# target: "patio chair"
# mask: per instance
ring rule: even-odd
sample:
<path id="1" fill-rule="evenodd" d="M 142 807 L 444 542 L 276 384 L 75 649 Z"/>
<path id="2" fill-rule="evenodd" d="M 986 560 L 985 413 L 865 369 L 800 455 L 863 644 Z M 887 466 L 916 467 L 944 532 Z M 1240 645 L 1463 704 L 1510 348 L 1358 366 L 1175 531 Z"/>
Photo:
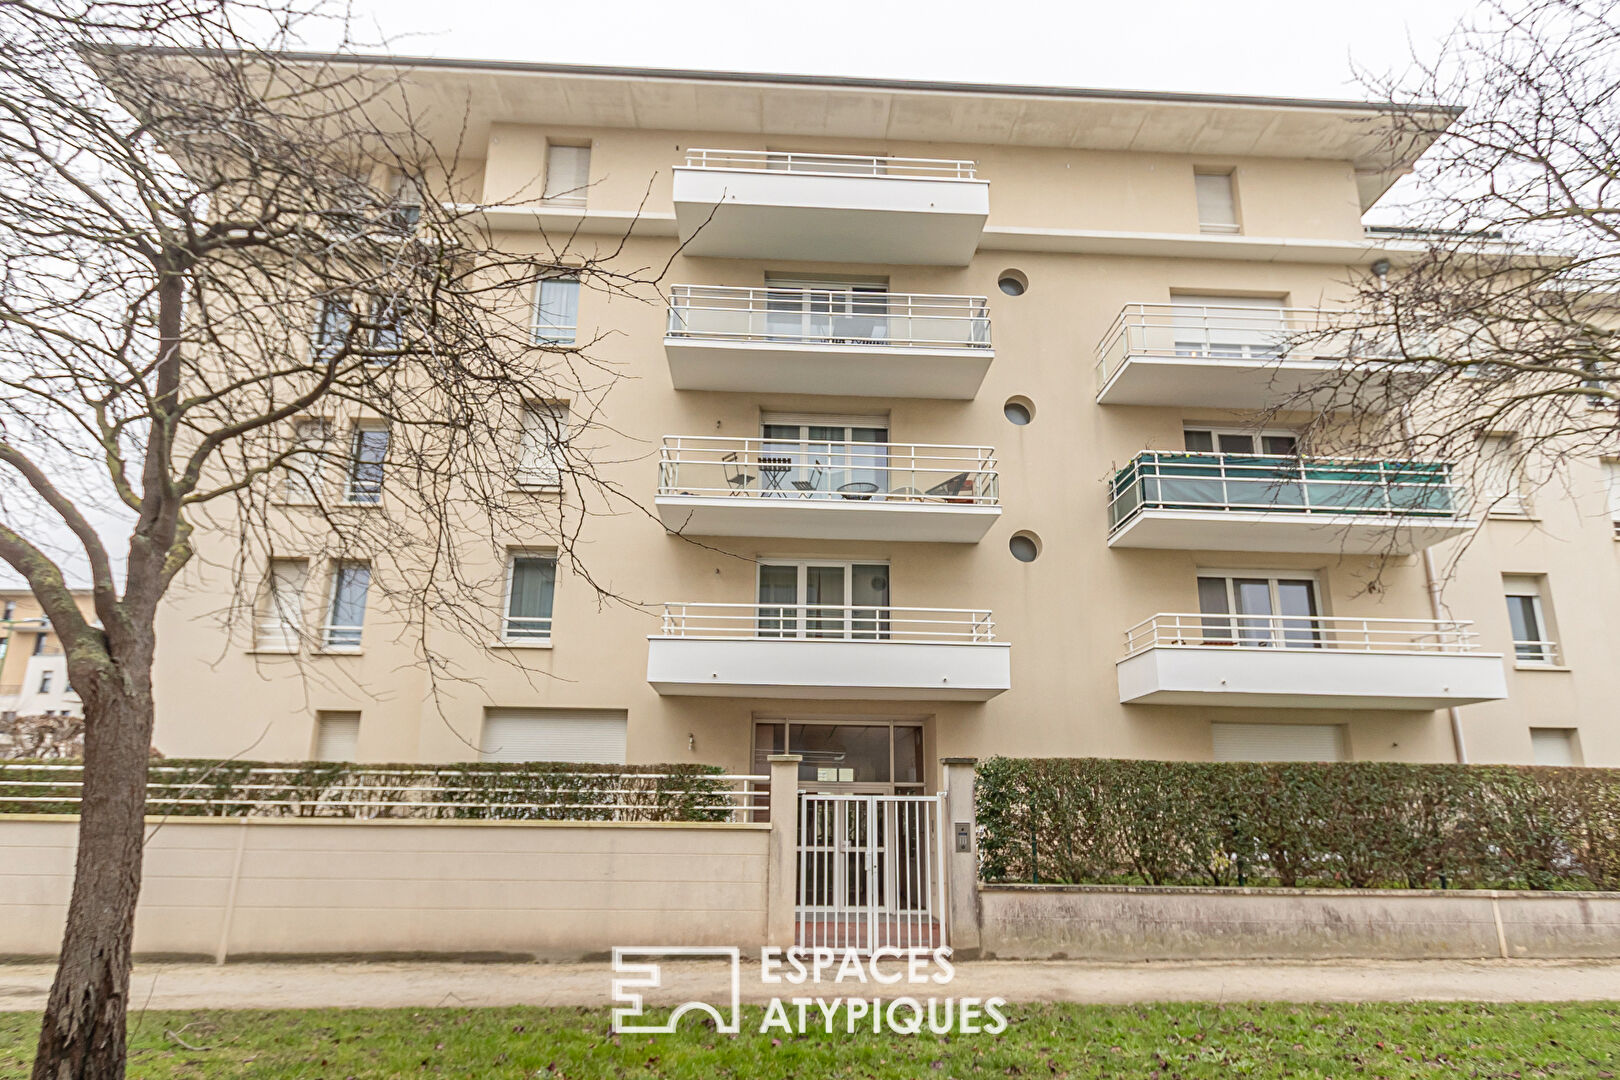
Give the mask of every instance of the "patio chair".
<path id="1" fill-rule="evenodd" d="M 740 456 L 737 452 L 731 452 L 723 455 L 722 460 L 726 481 L 733 495 L 746 492 L 754 482 L 754 475 L 748 472 L 744 465 Z"/>
<path id="2" fill-rule="evenodd" d="M 974 477 L 964 471 L 928 489 L 927 494 L 943 498 L 951 502 L 973 502 Z"/>

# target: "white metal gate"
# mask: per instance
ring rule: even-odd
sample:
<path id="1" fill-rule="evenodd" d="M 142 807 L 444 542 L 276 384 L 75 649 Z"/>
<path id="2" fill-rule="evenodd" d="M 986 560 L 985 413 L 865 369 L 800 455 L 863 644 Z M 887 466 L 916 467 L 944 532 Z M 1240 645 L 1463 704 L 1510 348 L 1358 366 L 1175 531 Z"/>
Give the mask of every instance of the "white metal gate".
<path id="1" fill-rule="evenodd" d="M 800 946 L 871 952 L 880 948 L 931 948 L 948 944 L 946 918 L 947 873 L 942 796 L 800 793 L 796 943 Z"/>

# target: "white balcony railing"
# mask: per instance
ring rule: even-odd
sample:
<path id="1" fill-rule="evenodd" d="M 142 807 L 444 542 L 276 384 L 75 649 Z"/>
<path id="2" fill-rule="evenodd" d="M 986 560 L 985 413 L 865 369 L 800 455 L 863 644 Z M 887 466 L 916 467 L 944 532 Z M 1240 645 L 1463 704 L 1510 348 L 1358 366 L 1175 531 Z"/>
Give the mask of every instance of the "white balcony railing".
<path id="1" fill-rule="evenodd" d="M 1558 643 L 1550 640 L 1517 640 L 1513 641 L 1515 661 L 1522 665 L 1534 665 L 1557 666 L 1560 662 Z"/>
<path id="2" fill-rule="evenodd" d="M 1344 361 L 1348 359 L 1400 359 L 1401 351 L 1391 342 L 1371 330 L 1364 333 L 1353 329 L 1354 316 L 1348 312 L 1309 308 L 1163 303 L 1135 303 L 1126 305 L 1097 346 L 1097 387 L 1102 388 L 1133 355 L 1248 364 L 1290 361 Z"/>
<path id="3" fill-rule="evenodd" d="M 975 179 L 975 162 L 968 160 L 767 151 L 692 148 L 687 150 L 686 167 L 722 170 L 762 170 L 829 175 L 915 179 Z"/>
<path id="4" fill-rule="evenodd" d="M 770 499 L 834 499 L 890 503 L 1000 505 L 997 463 L 991 448 L 947 445 L 796 441 L 695 436 L 665 436 L 660 453 L 659 496 L 720 495 Z"/>
<path id="5" fill-rule="evenodd" d="M 358 651 L 362 643 L 363 625 L 328 624 L 323 627 L 322 639 L 324 648 L 329 651 Z"/>
<path id="6" fill-rule="evenodd" d="M 1472 621 L 1279 615 L 1246 615 L 1191 613 L 1159 613 L 1125 631 L 1126 659 L 1154 647 L 1194 647 L 1256 649 L 1318 649 L 1378 653 L 1467 654 L 1479 650 Z"/>
<path id="7" fill-rule="evenodd" d="M 878 348 L 967 348 L 988 350 L 991 346 L 988 301 L 986 297 L 861 291 L 844 289 L 776 288 L 676 285 L 671 288 L 667 334 L 674 338 L 778 344 L 835 346 L 858 350 Z"/>
<path id="8" fill-rule="evenodd" d="M 767 640 L 837 640 L 926 644 L 987 644 L 995 641 L 995 627 L 990 610 L 807 604 L 738 604 L 669 602 L 664 605 L 661 634 L 663 638 L 713 638 Z"/>

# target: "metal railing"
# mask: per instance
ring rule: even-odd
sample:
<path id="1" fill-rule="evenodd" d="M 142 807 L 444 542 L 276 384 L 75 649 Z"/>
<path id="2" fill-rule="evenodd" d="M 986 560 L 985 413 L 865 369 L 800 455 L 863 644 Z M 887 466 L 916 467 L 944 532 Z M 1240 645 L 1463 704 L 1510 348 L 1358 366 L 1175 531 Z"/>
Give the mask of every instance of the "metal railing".
<path id="1" fill-rule="evenodd" d="M 835 289 L 675 285 L 671 287 L 667 335 L 674 338 L 840 346 L 856 349 L 889 347 L 990 349 L 991 344 L 987 297 L 904 293 Z"/>
<path id="2" fill-rule="evenodd" d="M 659 496 L 732 496 L 765 499 L 809 499 L 921 504 L 999 505 L 999 482 L 994 452 L 991 448 L 944 445 L 806 441 L 671 435 L 663 438 L 659 462 Z"/>
<path id="3" fill-rule="evenodd" d="M 1476 652 L 1479 648 L 1472 621 L 1449 620 L 1206 613 L 1157 613 L 1125 631 L 1126 659 L 1155 647 L 1204 647 L 1290 649 L 1329 649 L 1343 651 L 1451 654 Z"/>
<path id="4" fill-rule="evenodd" d="M 502 630 L 502 640 L 506 642 L 523 642 L 550 641 L 552 634 L 553 617 L 507 615 L 503 617 Z"/>
<path id="5" fill-rule="evenodd" d="M 953 644 L 995 642 L 995 625 L 990 610 L 853 605 L 756 603 L 744 604 L 669 602 L 664 605 L 661 636 L 667 638 L 717 638 L 835 640 Z"/>
<path id="6" fill-rule="evenodd" d="M 363 625 L 348 625 L 328 624 L 323 627 L 322 636 L 323 648 L 332 651 L 353 651 L 361 648 Z"/>
<path id="7" fill-rule="evenodd" d="M 1384 335 L 1371 329 L 1364 333 L 1345 325 L 1355 320 L 1354 313 L 1312 308 L 1205 305 L 1174 303 L 1127 303 L 1097 345 L 1096 379 L 1100 390 L 1132 356 L 1177 357 L 1207 361 L 1241 363 L 1296 361 L 1344 362 L 1349 359 L 1400 359 L 1402 351 Z"/>
<path id="8" fill-rule="evenodd" d="M 1557 666 L 1560 662 L 1557 642 L 1549 640 L 1515 640 L 1513 644 L 1516 663 L 1524 664 Z"/>
<path id="9" fill-rule="evenodd" d="M 149 815 L 387 819 L 679 820 L 671 811 L 705 820 L 753 820 L 768 807 L 769 779 L 767 775 L 568 772 L 514 773 L 449 769 L 389 769 L 312 762 L 302 766 L 254 766 L 245 771 L 226 763 L 217 774 L 191 766 L 150 765 L 145 806 Z M 0 806 L 7 812 L 74 812 L 80 801 L 83 764 L 0 764 Z"/>
<path id="10" fill-rule="evenodd" d="M 826 175 L 876 177 L 904 179 L 975 179 L 976 162 L 970 160 L 724 149 L 692 148 L 687 151 L 685 165 L 692 168 L 746 171 L 778 171 Z"/>
<path id="11" fill-rule="evenodd" d="M 1463 491 L 1451 481 L 1452 465 L 1440 462 L 1361 460 L 1172 451 L 1144 451 L 1114 475 L 1110 485 L 1109 521 L 1112 532 L 1143 510 L 1254 511 L 1332 516 L 1350 515 L 1392 518 L 1457 518 L 1465 502 Z"/>

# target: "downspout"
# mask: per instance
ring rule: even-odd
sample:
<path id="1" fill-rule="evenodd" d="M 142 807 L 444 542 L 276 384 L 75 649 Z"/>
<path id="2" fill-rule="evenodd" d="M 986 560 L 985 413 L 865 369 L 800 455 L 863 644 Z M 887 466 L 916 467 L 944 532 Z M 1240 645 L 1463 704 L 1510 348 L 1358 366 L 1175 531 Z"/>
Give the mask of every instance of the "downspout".
<path id="1" fill-rule="evenodd" d="M 1432 619 L 1438 623 L 1445 619 L 1440 596 L 1440 585 L 1432 551 L 1426 546 L 1421 553 L 1427 595 Z M 1458 706 L 1450 705 L 1447 709 L 1456 762 L 1460 764 L 1468 763 L 1467 747 Z M 1380 259 L 1373 263 L 1371 268 L 1377 280 L 1380 294 L 1384 292 L 1390 267 L 1388 260 Z M 1399 414 L 1403 435 L 1410 444 L 1414 435 L 1409 411 L 1403 408 Z"/>

